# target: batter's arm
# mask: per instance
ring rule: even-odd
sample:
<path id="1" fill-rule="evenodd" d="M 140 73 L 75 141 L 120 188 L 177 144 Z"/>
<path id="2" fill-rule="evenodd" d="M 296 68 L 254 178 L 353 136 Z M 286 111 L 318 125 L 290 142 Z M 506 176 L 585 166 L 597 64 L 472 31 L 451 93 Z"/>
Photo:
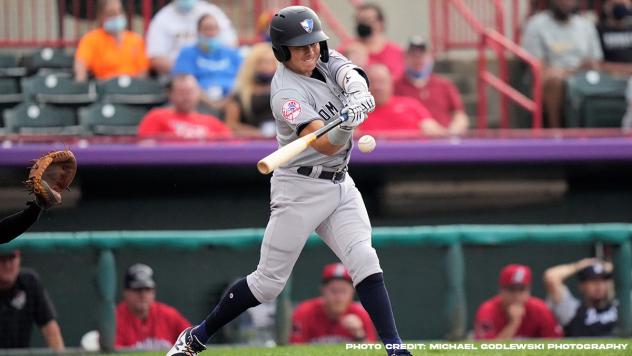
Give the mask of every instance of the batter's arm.
<path id="1" fill-rule="evenodd" d="M 330 132 L 322 136 L 314 141 L 311 145 L 314 149 L 320 153 L 330 156 L 335 154 L 339 151 L 344 147 L 346 143 L 341 145 L 336 145 L 331 143 L 329 139 Z M 324 122 L 321 120 L 313 120 L 304 127 L 302 129 L 300 132 L 300 137 L 305 136 L 325 126 Z"/>

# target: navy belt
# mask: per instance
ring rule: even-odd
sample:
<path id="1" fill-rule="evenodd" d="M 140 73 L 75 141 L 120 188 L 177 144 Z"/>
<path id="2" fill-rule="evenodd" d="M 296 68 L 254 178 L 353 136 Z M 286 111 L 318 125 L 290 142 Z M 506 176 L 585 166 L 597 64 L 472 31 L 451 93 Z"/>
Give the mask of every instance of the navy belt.
<path id="1" fill-rule="evenodd" d="M 329 180 L 335 182 L 340 182 L 344 180 L 347 169 L 346 167 L 340 171 L 322 171 L 317 178 L 322 179 Z M 297 173 L 306 176 L 310 177 L 314 167 L 308 166 L 302 166 L 297 169 Z"/>

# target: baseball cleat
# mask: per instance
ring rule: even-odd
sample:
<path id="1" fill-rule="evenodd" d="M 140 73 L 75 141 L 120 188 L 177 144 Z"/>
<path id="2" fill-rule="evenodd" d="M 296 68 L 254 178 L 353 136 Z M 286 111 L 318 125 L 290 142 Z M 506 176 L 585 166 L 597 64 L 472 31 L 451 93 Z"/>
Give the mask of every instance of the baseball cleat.
<path id="1" fill-rule="evenodd" d="M 206 350 L 206 346 L 201 342 L 197 338 L 197 337 L 191 334 L 193 327 L 189 327 L 182 332 L 178 337 L 175 344 L 169 351 L 165 356 L 195 356 L 202 351 Z"/>

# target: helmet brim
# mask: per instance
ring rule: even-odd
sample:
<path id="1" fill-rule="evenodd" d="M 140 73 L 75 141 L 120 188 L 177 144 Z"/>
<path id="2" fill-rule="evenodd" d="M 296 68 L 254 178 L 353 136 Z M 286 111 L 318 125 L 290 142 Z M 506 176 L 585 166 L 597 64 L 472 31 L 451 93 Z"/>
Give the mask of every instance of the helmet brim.
<path id="1" fill-rule="evenodd" d="M 303 46 L 324 41 L 328 40 L 329 38 L 323 31 L 317 31 L 319 32 L 307 33 L 303 35 L 295 37 L 284 43 L 281 45 L 290 46 Z"/>

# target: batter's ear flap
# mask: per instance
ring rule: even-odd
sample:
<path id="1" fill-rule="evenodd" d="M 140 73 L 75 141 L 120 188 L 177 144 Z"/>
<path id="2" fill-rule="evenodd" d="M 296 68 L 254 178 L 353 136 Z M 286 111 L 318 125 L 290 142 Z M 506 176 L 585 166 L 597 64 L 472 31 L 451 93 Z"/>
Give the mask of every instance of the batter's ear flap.
<path id="1" fill-rule="evenodd" d="M 279 46 L 279 48 L 273 46 L 272 48 L 276 59 L 280 62 L 284 62 L 289 60 L 291 56 L 291 53 L 287 47 L 288 46 Z"/>
<path id="2" fill-rule="evenodd" d="M 327 63 L 329 59 L 329 51 L 327 43 L 327 41 L 321 41 L 320 44 L 320 58 L 322 62 Z"/>

